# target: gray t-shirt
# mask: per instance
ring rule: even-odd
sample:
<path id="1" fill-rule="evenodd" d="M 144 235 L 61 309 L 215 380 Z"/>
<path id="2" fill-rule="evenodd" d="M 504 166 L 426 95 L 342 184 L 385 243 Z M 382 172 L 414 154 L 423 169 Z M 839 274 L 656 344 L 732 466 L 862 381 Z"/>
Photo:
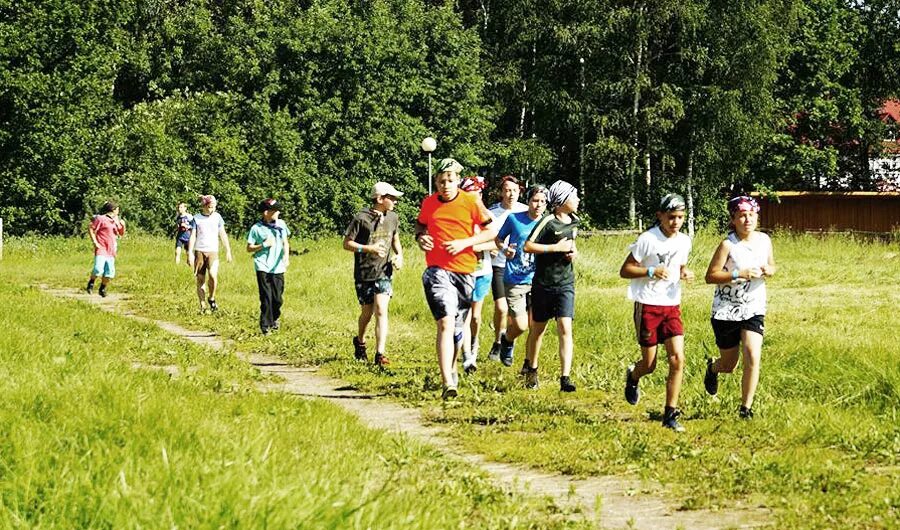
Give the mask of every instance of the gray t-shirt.
<path id="1" fill-rule="evenodd" d="M 361 211 L 355 216 L 346 229 L 345 236 L 359 244 L 366 245 L 381 244 L 387 251 L 383 258 L 374 253 L 354 253 L 354 277 L 356 281 L 373 281 L 392 276 L 393 270 L 391 262 L 392 246 L 393 237 L 397 232 L 399 224 L 398 216 L 391 210 L 382 215 L 379 211 L 368 208 Z"/>

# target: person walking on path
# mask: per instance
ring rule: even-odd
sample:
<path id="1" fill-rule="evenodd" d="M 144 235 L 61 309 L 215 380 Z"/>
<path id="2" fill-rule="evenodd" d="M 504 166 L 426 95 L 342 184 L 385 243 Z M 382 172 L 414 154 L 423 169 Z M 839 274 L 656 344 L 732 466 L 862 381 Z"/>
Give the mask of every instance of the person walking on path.
<path id="1" fill-rule="evenodd" d="M 120 207 L 113 201 L 108 201 L 103 206 L 100 213 L 93 218 L 89 228 L 89 235 L 93 244 L 94 252 L 93 266 L 85 290 L 91 295 L 97 277 L 101 277 L 101 284 L 97 293 L 102 297 L 106 296 L 109 283 L 116 273 L 115 260 L 117 253 L 117 239 L 125 234 L 126 229 L 124 220 L 119 218 Z"/>
<path id="2" fill-rule="evenodd" d="M 494 251 L 492 255 L 492 274 L 491 291 L 494 304 L 493 317 L 494 339 L 488 358 L 496 361 L 500 360 L 500 343 L 502 334 L 507 330 L 508 316 L 508 301 L 505 289 L 505 267 L 507 258 L 504 252 Z M 489 211 L 494 218 L 496 227 L 501 227 L 509 215 L 526 211 L 528 207 L 518 201 L 521 189 L 519 182 L 514 176 L 508 175 L 501 178 L 499 190 L 501 200 L 490 207 Z M 498 244 L 503 245 L 508 243 L 505 239 Z"/>
<path id="3" fill-rule="evenodd" d="M 666 397 L 662 425 L 681 433 L 685 429 L 677 419 L 680 415 L 677 405 L 683 376 L 684 358 L 684 330 L 680 312 L 681 292 L 681 280 L 691 281 L 695 275 L 686 267 L 692 244 L 691 239 L 680 231 L 685 219 L 685 200 L 677 194 L 668 194 L 662 198 L 657 213 L 657 223 L 640 235 L 630 250 L 620 270 L 620 277 L 631 280 L 627 296 L 634 301 L 634 321 L 642 358 L 626 370 L 624 395 L 628 403 L 636 405 L 640 396 L 638 385 L 640 378 L 653 372 L 656 366 L 658 344 L 664 344 L 668 355 L 669 371 L 666 383 Z"/>
<path id="4" fill-rule="evenodd" d="M 393 210 L 402 193 L 386 182 L 377 182 L 371 191 L 372 206 L 361 211 L 355 216 L 346 229 L 343 244 L 344 249 L 354 253 L 354 278 L 356 295 L 360 306 L 357 334 L 352 338 L 356 360 L 367 361 L 366 330 L 374 314 L 376 321 L 375 329 L 376 347 L 374 362 L 377 366 L 387 366 L 389 362 L 385 354 L 388 334 L 388 304 L 393 294 L 392 277 L 394 270 L 402 268 L 403 257 L 399 231 L 399 218 Z"/>
<path id="5" fill-rule="evenodd" d="M 193 217 L 187 210 L 187 204 L 182 202 L 177 205 L 177 211 L 175 233 L 175 263 L 180 265 L 182 250 L 187 251 L 191 237 Z"/>
<path id="6" fill-rule="evenodd" d="M 467 317 L 467 325 L 469 329 L 470 337 L 462 346 L 464 373 L 469 374 L 477 372 L 477 361 L 479 350 L 479 335 L 482 322 L 482 310 L 486 296 L 491 287 L 492 277 L 491 252 L 497 252 L 497 247 L 493 240 L 478 244 L 472 247 L 476 255 L 477 263 L 474 275 L 475 279 L 473 290 L 471 307 Z M 462 179 L 460 186 L 461 190 L 482 200 L 482 192 L 485 187 L 486 183 L 483 177 L 476 175 Z M 480 226 L 475 226 L 476 233 L 481 231 Z M 497 226 L 496 220 L 492 220 L 492 224 Z"/>
<path id="7" fill-rule="evenodd" d="M 504 290 L 508 304 L 508 323 L 504 332 L 501 336 L 501 346 L 500 357 L 505 365 L 511 366 L 513 362 L 513 351 L 516 338 L 532 327 L 532 313 L 531 292 L 535 266 L 534 254 L 525 252 L 525 242 L 541 218 L 546 208 L 547 189 L 541 185 L 535 185 L 527 192 L 528 206 L 527 211 L 510 214 L 498 232 L 496 243 L 507 258 L 504 267 Z M 526 353 L 521 374 L 526 377 L 526 387 L 536 388 L 538 384 L 537 373 L 537 358 L 529 348 L 526 340 Z"/>
<path id="8" fill-rule="evenodd" d="M 455 159 L 447 158 L 440 161 L 434 177 L 437 191 L 423 200 L 417 220 L 415 237 L 420 249 L 426 253 L 426 268 L 422 277 L 426 300 L 436 322 L 436 349 L 443 389 L 442 399 L 451 399 L 457 396 L 458 375 L 456 371 L 456 359 L 459 347 L 470 338 L 465 325 L 467 314 L 471 305 L 475 270 L 477 262 L 473 246 L 490 241 L 496 236 L 496 231 L 488 227 L 491 223 L 491 216 L 479 198 L 459 190 L 460 174 L 463 168 Z M 475 226 L 480 226 L 483 230 L 476 235 Z"/>
<path id="9" fill-rule="evenodd" d="M 196 290 L 199 301 L 201 314 L 208 309 L 213 312 L 218 310 L 216 299 L 218 284 L 219 252 L 219 239 L 226 250 L 226 258 L 229 263 L 233 260 L 229 239 L 224 227 L 224 220 L 216 210 L 217 206 L 217 199 L 212 195 L 203 195 L 201 199 L 201 213 L 194 216 L 190 241 L 188 247 L 188 255 L 189 265 L 194 268 L 196 279 Z"/>
<path id="10" fill-rule="evenodd" d="M 759 379 L 761 354 L 765 327 L 764 322 L 767 307 L 766 279 L 775 274 L 776 267 L 771 239 L 766 234 L 757 231 L 759 206 L 756 200 L 748 196 L 740 196 L 732 199 L 727 203 L 731 230 L 717 248 L 711 260 L 705 276 L 706 283 L 717 285 L 713 296 L 711 323 L 720 355 L 718 359 L 707 359 L 707 366 L 704 382 L 705 389 L 711 395 L 716 395 L 718 390 L 718 373 L 732 373 L 743 353 L 742 395 L 739 416 L 745 419 L 753 418 L 752 404 Z"/>
<path id="11" fill-rule="evenodd" d="M 535 255 L 535 269 L 532 286 L 532 323 L 527 340 L 526 352 L 531 352 L 530 365 L 535 368 L 548 320 L 556 318 L 559 341 L 559 355 L 561 367 L 560 392 L 576 392 L 576 386 L 571 380 L 570 372 L 572 366 L 574 345 L 573 328 L 575 296 L 575 278 L 573 262 L 577 255 L 575 242 L 579 220 L 575 213 L 580 202 L 576 188 L 565 181 L 556 180 L 547 191 L 547 213 L 543 216 L 526 241 L 524 251 Z M 536 379 L 536 374 L 526 374 L 526 378 L 531 377 Z"/>
<path id="12" fill-rule="evenodd" d="M 290 231 L 284 221 L 279 219 L 280 206 L 276 199 L 269 198 L 259 202 L 258 209 L 262 218 L 252 226 L 248 233 L 246 250 L 253 255 L 253 262 L 256 275 L 260 304 L 259 326 L 263 336 L 279 329 L 284 287 L 284 275 L 289 264 L 290 254 L 289 236 Z"/>

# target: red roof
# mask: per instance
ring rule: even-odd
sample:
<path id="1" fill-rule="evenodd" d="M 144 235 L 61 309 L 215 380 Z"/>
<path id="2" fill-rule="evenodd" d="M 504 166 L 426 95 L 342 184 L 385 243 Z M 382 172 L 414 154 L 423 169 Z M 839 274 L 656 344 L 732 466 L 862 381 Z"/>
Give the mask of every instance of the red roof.
<path id="1" fill-rule="evenodd" d="M 895 123 L 900 123 L 900 100 L 886 100 L 882 106 L 879 112 L 883 121 L 887 122 L 891 121 Z"/>

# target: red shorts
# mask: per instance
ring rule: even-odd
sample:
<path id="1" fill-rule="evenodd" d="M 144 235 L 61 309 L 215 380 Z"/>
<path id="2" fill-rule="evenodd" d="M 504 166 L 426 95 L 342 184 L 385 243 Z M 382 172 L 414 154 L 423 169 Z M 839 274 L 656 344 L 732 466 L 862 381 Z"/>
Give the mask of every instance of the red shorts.
<path id="1" fill-rule="evenodd" d="M 646 347 L 656 346 L 663 343 L 670 338 L 684 335 L 684 330 L 681 318 L 680 306 L 662 306 L 642 304 L 635 301 L 634 312 L 634 320 L 639 345 Z"/>

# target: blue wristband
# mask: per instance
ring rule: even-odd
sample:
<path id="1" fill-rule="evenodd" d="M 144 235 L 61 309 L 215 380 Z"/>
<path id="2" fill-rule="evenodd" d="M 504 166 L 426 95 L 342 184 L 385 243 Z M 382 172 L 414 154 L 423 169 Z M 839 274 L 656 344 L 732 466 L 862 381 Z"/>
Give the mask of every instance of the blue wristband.
<path id="1" fill-rule="evenodd" d="M 652 267 L 652 266 L 648 268 L 647 274 L 649 278 L 653 278 L 654 276 L 655 271 L 655 267 Z"/>
<path id="2" fill-rule="evenodd" d="M 359 253 L 359 254 L 363 253 L 363 246 L 359 246 L 357 249 L 357 253 Z"/>
<path id="3" fill-rule="evenodd" d="M 732 280 L 737 280 L 739 277 L 739 270 L 735 269 L 732 272 Z"/>

